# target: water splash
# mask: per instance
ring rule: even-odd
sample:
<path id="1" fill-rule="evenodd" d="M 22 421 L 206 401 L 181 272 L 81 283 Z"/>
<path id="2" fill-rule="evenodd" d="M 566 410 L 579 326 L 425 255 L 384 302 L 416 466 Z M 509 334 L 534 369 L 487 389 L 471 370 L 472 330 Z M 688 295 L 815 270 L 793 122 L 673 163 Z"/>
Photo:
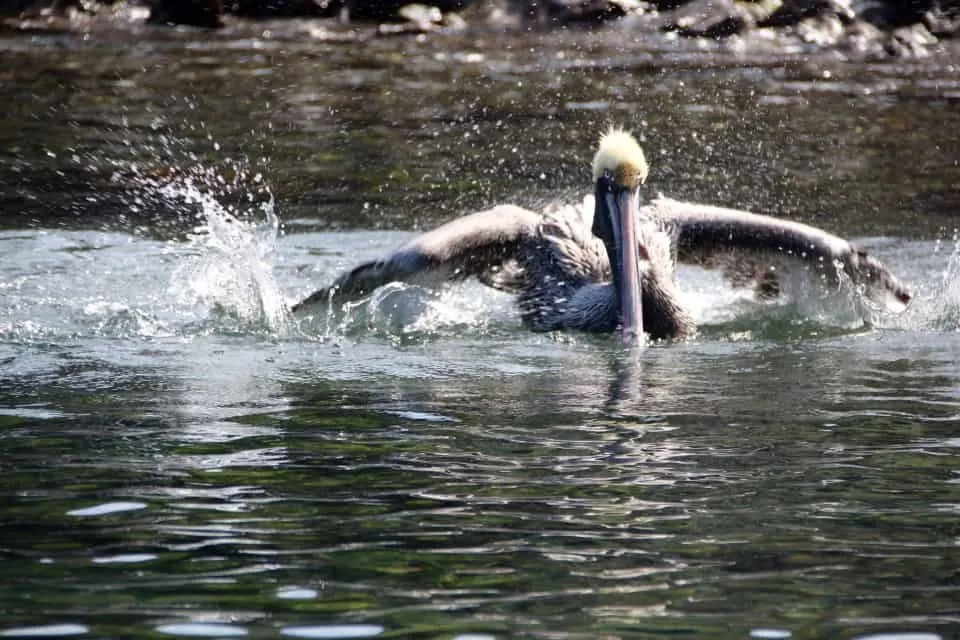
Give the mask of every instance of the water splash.
<path id="1" fill-rule="evenodd" d="M 77 324 L 89 326 L 92 333 L 99 336 L 124 337 L 136 336 L 147 337 L 169 336 L 173 334 L 168 325 L 153 314 L 145 310 L 130 306 L 124 302 L 112 301 L 101 298 L 87 303 L 82 308 L 82 315 Z"/>
<path id="2" fill-rule="evenodd" d="M 416 343 L 446 337 L 455 337 L 465 335 L 491 335 L 499 326 L 508 329 L 519 327 L 519 318 L 514 309 L 511 297 L 473 282 L 463 283 L 436 290 L 427 289 L 416 285 L 396 282 L 382 286 L 365 298 L 343 304 L 318 305 L 315 311 L 301 318 L 298 325 L 303 337 L 314 337 L 321 340 L 333 340 L 347 336 L 383 338 L 397 344 Z"/>
<path id="3" fill-rule="evenodd" d="M 197 309 L 197 314 L 211 313 L 219 330 L 245 331 L 264 329 L 271 333 L 285 333 L 290 327 L 290 316 L 278 283 L 273 275 L 280 227 L 273 196 L 260 173 L 250 174 L 241 166 L 233 166 L 228 177 L 212 168 L 199 165 L 163 181 L 143 180 L 143 184 L 150 187 L 167 200 L 196 208 L 199 222 L 188 235 L 186 245 L 172 244 L 170 252 L 179 258 L 168 283 L 168 293 L 180 306 Z M 230 197 L 240 202 L 229 202 Z"/>
<path id="4" fill-rule="evenodd" d="M 681 266 L 678 271 L 683 301 L 691 311 L 699 328 L 699 335 L 709 338 L 725 338 L 738 341 L 759 339 L 780 340 L 826 337 L 860 331 L 883 325 L 890 314 L 867 298 L 861 288 L 855 285 L 841 270 L 839 282 L 829 285 L 819 272 L 802 267 L 783 267 L 778 270 L 779 295 L 772 298 L 759 297 L 751 286 L 732 286 L 720 272 L 701 269 L 697 267 Z"/>
<path id="5" fill-rule="evenodd" d="M 842 273 L 840 282 L 828 286 L 819 273 L 801 268 L 782 271 L 780 295 L 773 299 L 760 299 L 752 288 L 732 287 L 719 272 L 683 265 L 678 270 L 681 298 L 694 317 L 702 339 L 763 340 L 787 340 L 829 337 L 889 327 L 901 317 L 873 302 Z M 475 282 L 464 282 L 436 291 L 402 283 L 391 283 L 379 288 L 365 298 L 342 305 L 321 305 L 299 321 L 299 328 L 304 336 L 327 340 L 349 337 L 368 339 L 382 338 L 400 344 L 468 335 L 492 336 L 522 330 L 519 314 L 510 295 L 489 289 Z"/>
<path id="6" fill-rule="evenodd" d="M 407 343 L 468 334 L 485 336 L 518 330 L 520 319 L 508 297 L 474 284 L 457 285 L 439 295 L 408 285 L 390 285 L 343 310 L 326 307 L 307 320 L 291 317 L 276 274 L 297 278 L 297 274 L 282 271 L 278 248 L 280 229 L 274 197 L 260 170 L 262 163 L 225 157 L 205 158 L 165 142 L 152 160 L 118 166 L 117 180 L 122 180 L 130 195 L 128 205 L 157 223 L 137 236 L 169 235 L 171 229 L 179 239 L 150 245 L 151 262 L 137 273 L 125 268 L 122 277 L 105 269 L 93 295 L 77 294 L 83 287 L 50 288 L 48 281 L 23 297 L 35 310 L 42 302 L 51 308 L 41 317 L 56 319 L 36 329 L 36 312 L 0 315 L 0 334 L 77 334 L 115 337 L 217 334 L 254 334 L 324 341 L 353 336 Z M 937 269 L 944 268 L 938 285 L 919 294 L 907 314 L 895 317 L 875 306 L 845 278 L 838 286 L 825 288 L 819 278 L 805 270 L 781 281 L 784 295 L 776 301 L 757 300 L 750 289 L 732 289 L 714 275 L 707 278 L 681 269 L 680 280 L 686 302 L 706 338 L 761 339 L 789 339 L 849 333 L 873 327 L 928 331 L 957 330 L 960 325 L 960 241 L 954 236 L 953 253 L 944 267 L 942 254 L 926 265 L 918 286 L 929 288 Z M 141 236 L 128 252 L 114 251 L 121 261 L 145 261 Z M 913 252 L 901 247 L 900 265 L 913 267 Z M 141 282 L 159 275 L 166 284 L 143 287 Z M 570 206 L 584 215 L 591 210 L 587 201 Z M 63 248 L 80 257 L 82 247 Z M 110 236 L 108 242 L 119 247 L 124 241 Z M 345 266 L 337 262 L 327 280 Z M 315 255 L 292 258 L 315 261 Z"/>
<path id="7" fill-rule="evenodd" d="M 960 332 L 960 230 L 954 229 L 950 240 L 946 242 L 941 238 L 937 240 L 933 247 L 932 256 L 939 264 L 940 270 L 939 278 L 933 277 L 926 278 L 918 284 L 918 292 L 912 305 L 897 326 L 904 329 Z M 949 250 L 945 262 L 941 257 Z M 930 269 L 931 276 L 935 271 Z"/>

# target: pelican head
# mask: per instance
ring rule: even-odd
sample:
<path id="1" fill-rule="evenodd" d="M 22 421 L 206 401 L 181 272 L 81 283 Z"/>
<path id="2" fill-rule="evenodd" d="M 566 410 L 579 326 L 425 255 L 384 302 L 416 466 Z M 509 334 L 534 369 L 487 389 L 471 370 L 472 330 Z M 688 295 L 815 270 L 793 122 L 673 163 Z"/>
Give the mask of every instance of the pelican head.
<path id="1" fill-rule="evenodd" d="M 624 345 L 643 339 L 640 274 L 639 270 L 640 252 L 638 245 L 637 229 L 639 214 L 639 189 L 647 177 L 648 167 L 643 151 L 633 136 L 623 130 L 612 129 L 602 137 L 593 162 L 593 176 L 596 192 L 592 232 L 604 242 L 609 258 L 620 309 L 621 328 Z"/>

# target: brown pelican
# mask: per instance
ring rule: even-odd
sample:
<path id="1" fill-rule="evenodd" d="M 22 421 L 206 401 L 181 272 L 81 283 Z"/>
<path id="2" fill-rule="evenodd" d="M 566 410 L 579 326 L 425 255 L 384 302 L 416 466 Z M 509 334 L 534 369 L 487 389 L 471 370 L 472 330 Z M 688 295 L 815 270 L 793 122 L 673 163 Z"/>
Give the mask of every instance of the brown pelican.
<path id="1" fill-rule="evenodd" d="M 608 333 L 620 328 L 626 344 L 646 332 L 652 338 L 683 338 L 695 331 L 693 320 L 678 298 L 674 274 L 675 261 L 725 269 L 725 275 L 739 283 L 755 281 L 766 295 L 774 295 L 778 288 L 778 265 L 793 262 L 819 271 L 826 282 L 838 285 L 844 278 L 861 287 L 868 297 L 901 305 L 909 304 L 911 293 L 884 265 L 860 248 L 840 238 L 810 226 L 746 212 L 657 198 L 641 208 L 637 197 L 649 170 L 641 148 L 629 133 L 614 129 L 603 136 L 593 162 L 594 195 L 591 218 L 589 200 L 582 206 L 552 207 L 539 214 L 510 204 L 460 217 L 418 237 L 381 259 L 361 264 L 292 307 L 295 314 L 321 303 L 336 304 L 364 297 L 386 283 L 397 281 L 428 286 L 475 277 L 489 286 L 516 294 L 523 323 L 535 332 L 568 329 Z"/>

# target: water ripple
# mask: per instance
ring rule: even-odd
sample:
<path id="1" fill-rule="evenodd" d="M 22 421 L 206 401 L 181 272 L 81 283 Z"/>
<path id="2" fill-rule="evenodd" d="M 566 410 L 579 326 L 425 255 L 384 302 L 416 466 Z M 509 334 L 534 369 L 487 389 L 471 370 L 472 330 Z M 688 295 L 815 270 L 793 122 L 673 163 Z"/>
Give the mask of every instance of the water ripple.
<path id="1" fill-rule="evenodd" d="M 248 635 L 248 631 L 244 628 L 233 625 L 206 623 L 178 623 L 176 624 L 168 624 L 155 627 L 158 633 L 183 637 L 206 637 L 213 638 L 244 637 Z"/>
<path id="2" fill-rule="evenodd" d="M 128 511 L 134 511 L 144 509 L 148 506 L 146 503 L 138 502 L 112 502 L 90 507 L 68 511 L 67 515 L 82 517 L 91 517 L 111 515 Z"/>
<path id="3" fill-rule="evenodd" d="M 340 640 L 375 637 L 384 633 L 385 629 L 379 625 L 319 625 L 283 627 L 280 632 L 282 636 L 317 640 L 321 639 Z"/>
<path id="4" fill-rule="evenodd" d="M 30 627 L 10 628 L 0 631 L 0 637 L 23 638 L 50 637 L 67 637 L 88 634 L 89 630 L 86 626 L 78 624 L 58 624 L 54 625 L 34 626 Z"/>

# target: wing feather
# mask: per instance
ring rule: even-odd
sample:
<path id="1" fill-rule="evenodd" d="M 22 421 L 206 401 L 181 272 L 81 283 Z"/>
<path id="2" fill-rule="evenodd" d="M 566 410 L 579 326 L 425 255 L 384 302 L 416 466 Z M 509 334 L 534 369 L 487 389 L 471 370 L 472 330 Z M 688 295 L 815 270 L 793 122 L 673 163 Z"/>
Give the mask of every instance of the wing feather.
<path id="1" fill-rule="evenodd" d="M 819 271 L 832 284 L 838 283 L 844 273 L 854 284 L 862 285 L 869 298 L 899 309 L 910 302 L 912 295 L 909 289 L 882 263 L 863 249 L 844 239 L 810 225 L 733 209 L 682 202 L 661 197 L 652 201 L 643 208 L 644 212 L 659 223 L 673 237 L 677 260 L 682 263 L 724 269 L 726 277 L 735 282 L 754 281 L 763 293 L 776 292 L 777 284 L 773 266 L 786 263 L 798 264 Z"/>
<path id="2" fill-rule="evenodd" d="M 294 314 L 317 303 L 344 302 L 364 297 L 382 285 L 392 282 L 404 282 L 430 286 L 475 276 L 494 287 L 510 289 L 520 277 L 516 268 L 518 249 L 536 233 L 542 215 L 516 206 L 502 205 L 453 220 L 417 237 L 383 258 L 365 263 L 338 277 L 330 286 L 316 291 L 291 307 Z"/>

